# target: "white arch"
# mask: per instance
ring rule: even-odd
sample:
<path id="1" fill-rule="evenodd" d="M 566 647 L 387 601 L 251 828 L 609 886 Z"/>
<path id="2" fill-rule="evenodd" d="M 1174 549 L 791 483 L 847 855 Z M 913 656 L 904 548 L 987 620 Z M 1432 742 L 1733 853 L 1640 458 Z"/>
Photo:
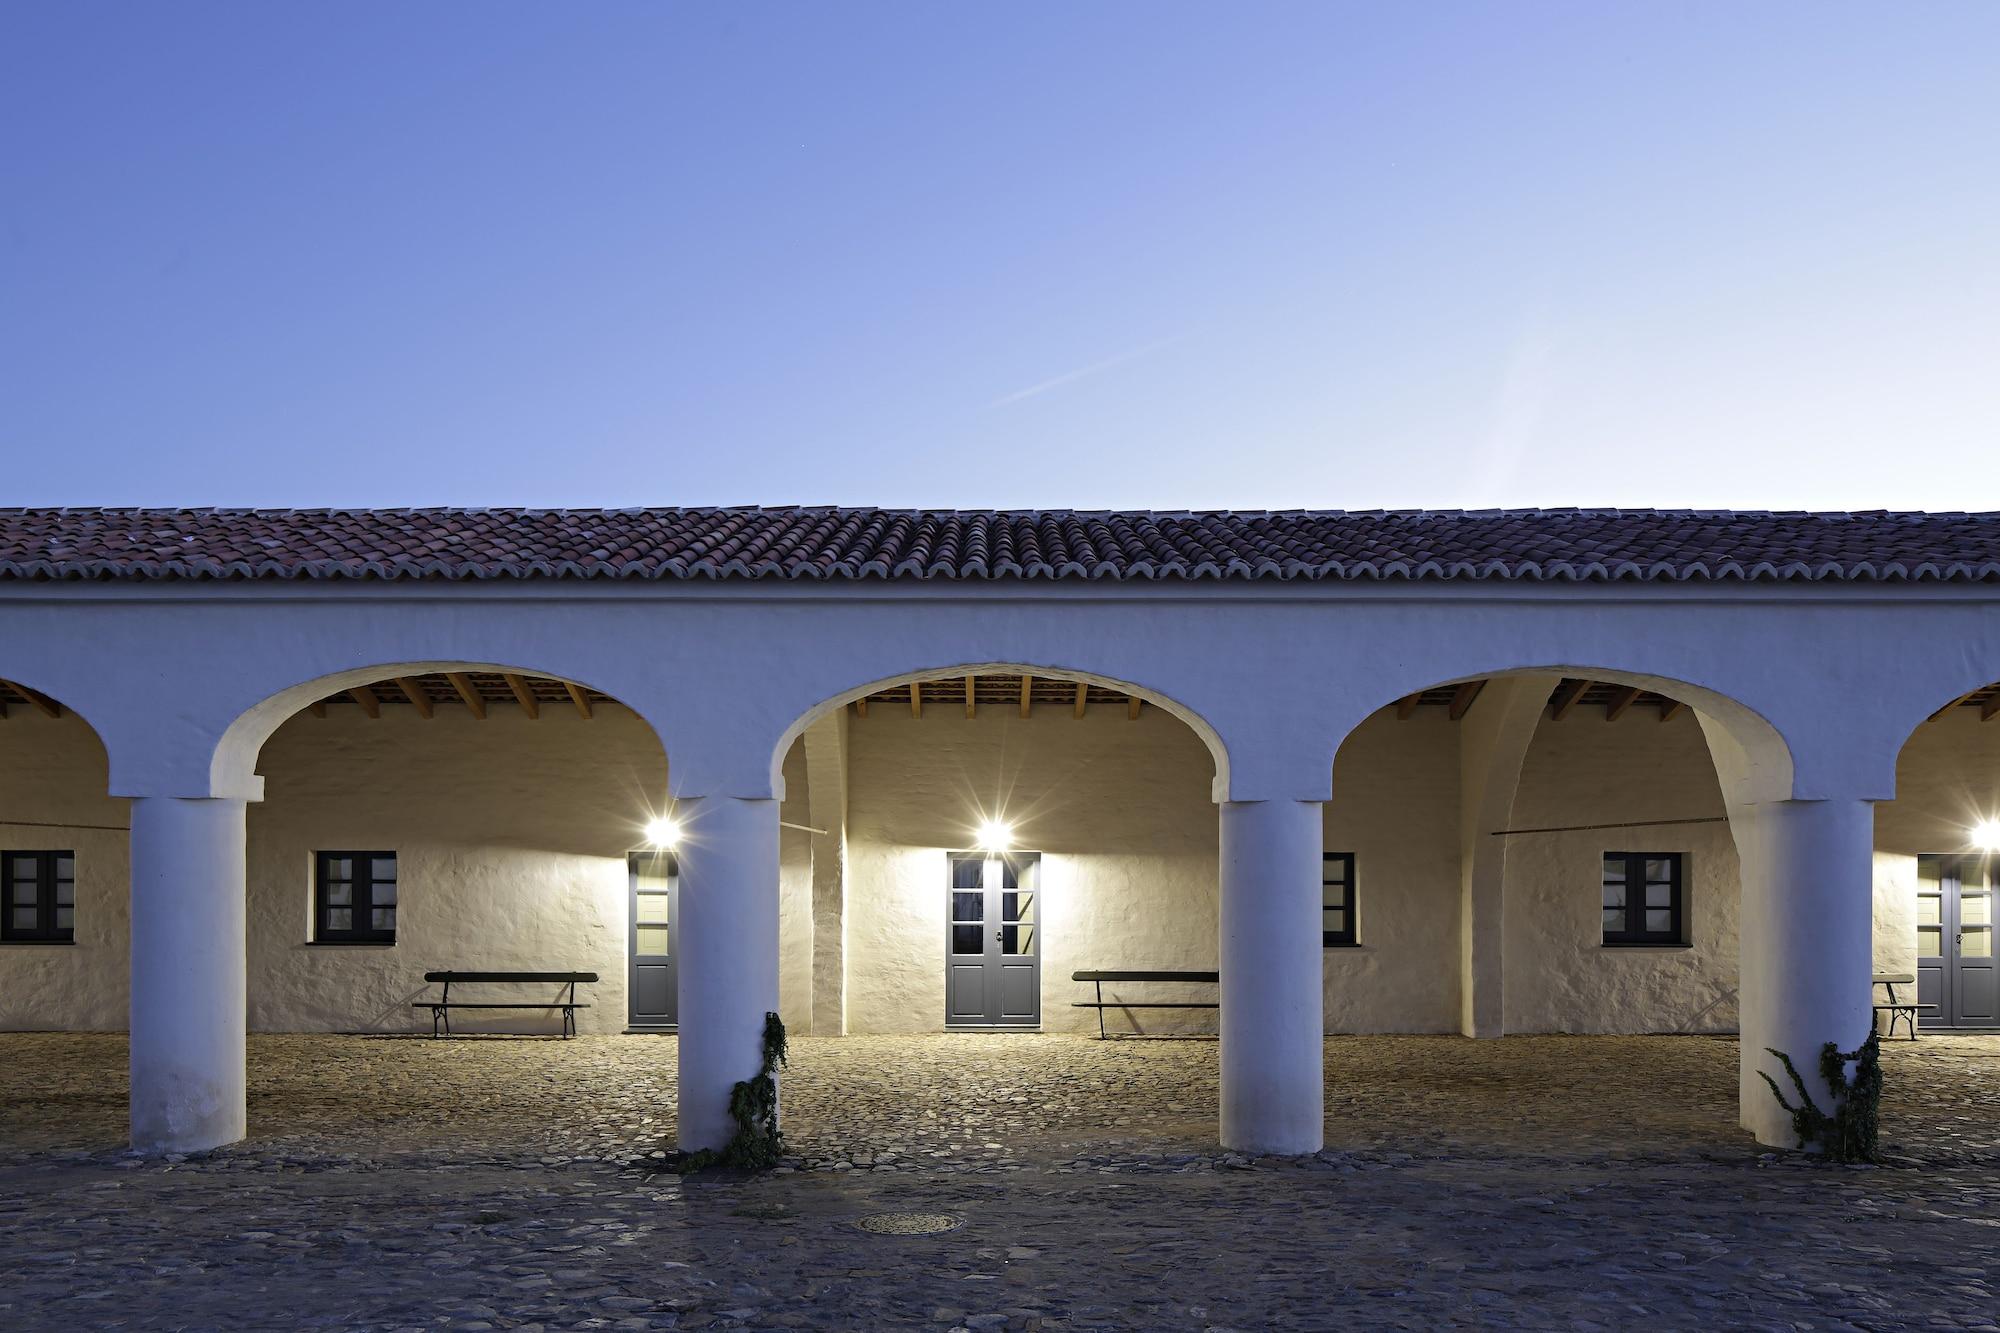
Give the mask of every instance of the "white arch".
<path id="1" fill-rule="evenodd" d="M 1215 728 L 1194 709 L 1153 689 L 1095 672 L 1020 661 L 986 661 L 913 669 L 846 688 L 824 699 L 793 720 L 778 737 L 770 757 L 772 790 L 782 790 L 782 764 L 793 743 L 820 719 L 862 698 L 899 685 L 989 674 L 1028 674 L 1036 677 L 1098 685 L 1134 696 L 1171 714 L 1194 731 L 1208 749 L 1215 764 L 1214 789 L 1218 801 L 1229 791 L 1229 755 L 1227 745 Z"/>

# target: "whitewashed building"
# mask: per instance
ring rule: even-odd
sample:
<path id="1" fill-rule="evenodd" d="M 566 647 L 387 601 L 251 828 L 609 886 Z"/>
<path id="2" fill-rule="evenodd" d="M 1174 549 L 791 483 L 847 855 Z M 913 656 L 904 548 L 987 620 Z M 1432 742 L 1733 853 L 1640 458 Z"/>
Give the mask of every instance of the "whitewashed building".
<path id="1" fill-rule="evenodd" d="M 1987 862 L 2000 796 L 2000 516 L 1599 512 L 1172 514 L 774 510 L 0 511 L 0 889 L 0 1029 L 130 1029 L 134 1142 L 197 1149 L 243 1136 L 245 1031 L 429 1031 L 430 970 L 589 971 L 583 1032 L 678 1032 L 683 1145 L 720 1143 L 729 1085 L 753 1072 L 766 1011 L 811 1034 L 1009 1026 L 1073 1032 L 1220 1030 L 1225 1145 L 1297 1153 L 1320 1146 L 1323 1032 L 1743 1032 L 1742 1123 L 1767 1143 L 1792 1137 L 1756 1070 L 1869 1032 L 1874 972 L 1919 976 L 1927 1027 L 1999 1028 Z M 1086 1009 L 1076 970 L 1219 970 L 1220 1010 Z M 1116 983 L 1113 999 L 1162 1004 L 1196 993 L 1181 984 Z M 547 1014 L 470 1013 L 454 1022 L 547 1028 Z"/>

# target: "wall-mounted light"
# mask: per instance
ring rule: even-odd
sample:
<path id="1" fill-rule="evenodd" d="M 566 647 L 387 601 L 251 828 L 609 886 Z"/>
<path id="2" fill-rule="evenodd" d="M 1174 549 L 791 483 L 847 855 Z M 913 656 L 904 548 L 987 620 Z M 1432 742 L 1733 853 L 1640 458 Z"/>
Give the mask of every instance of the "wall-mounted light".
<path id="1" fill-rule="evenodd" d="M 670 850 L 677 846 L 682 837 L 682 830 L 679 822 L 670 817 L 662 816 L 649 821 L 645 829 L 646 841 L 653 846 L 665 850 Z"/>
<path id="2" fill-rule="evenodd" d="M 981 823 L 978 830 L 977 843 L 980 850 L 993 854 L 1002 854 L 1012 849 L 1013 831 L 1011 825 L 997 819 L 988 819 Z"/>
<path id="3" fill-rule="evenodd" d="M 2000 819 L 1988 819 L 1978 824 L 1971 830 L 1970 837 L 1972 845 L 1982 851 L 1990 853 L 2000 853 Z"/>

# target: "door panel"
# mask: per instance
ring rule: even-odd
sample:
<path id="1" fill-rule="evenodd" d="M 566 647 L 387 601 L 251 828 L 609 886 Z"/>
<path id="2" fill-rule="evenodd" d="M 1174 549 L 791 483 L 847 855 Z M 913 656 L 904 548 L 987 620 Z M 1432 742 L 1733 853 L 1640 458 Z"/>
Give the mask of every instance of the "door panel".
<path id="1" fill-rule="evenodd" d="M 2000 1020 L 2000 1005 L 1996 1005 L 1997 981 L 1994 933 L 1993 894 L 1989 884 L 1986 860 L 1967 858 L 1960 862 L 1954 942 L 1956 946 L 1951 989 L 1954 997 L 1955 1024 L 1962 1026 L 1990 1026 Z"/>
<path id="2" fill-rule="evenodd" d="M 955 853 L 949 859 L 946 940 L 946 1025 L 968 1027 L 1038 1026 L 1040 1017 L 1040 936 L 1038 880 L 1039 858 L 1029 854 L 1005 857 Z"/>
<path id="3" fill-rule="evenodd" d="M 650 852 L 633 854 L 627 859 L 630 884 L 628 998 L 628 1026 L 642 1030 L 670 1030 L 677 1025 L 677 970 L 675 949 L 678 931 L 678 869 L 671 855 Z"/>
<path id="4" fill-rule="evenodd" d="M 1915 922 L 1919 1003 L 1927 1006 L 1921 1021 L 1936 1027 L 2000 1027 L 2000 940 L 1996 940 L 2000 895 L 1993 887 L 1991 858 L 1981 856 L 1927 855 L 1919 856 Z"/>

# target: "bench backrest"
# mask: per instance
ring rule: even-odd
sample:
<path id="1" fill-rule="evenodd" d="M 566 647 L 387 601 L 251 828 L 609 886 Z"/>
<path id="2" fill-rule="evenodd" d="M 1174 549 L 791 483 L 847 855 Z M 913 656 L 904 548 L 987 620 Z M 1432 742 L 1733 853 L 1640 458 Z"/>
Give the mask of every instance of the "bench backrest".
<path id="1" fill-rule="evenodd" d="M 465 983 L 597 983 L 600 977 L 595 972 L 516 972 L 432 971 L 425 974 L 425 982 Z"/>
<path id="2" fill-rule="evenodd" d="M 1072 980 L 1083 982 L 1124 981 L 1139 982 L 1147 981 L 1209 983 L 1219 982 L 1219 972 L 1173 971 L 1078 971 L 1073 973 Z"/>

